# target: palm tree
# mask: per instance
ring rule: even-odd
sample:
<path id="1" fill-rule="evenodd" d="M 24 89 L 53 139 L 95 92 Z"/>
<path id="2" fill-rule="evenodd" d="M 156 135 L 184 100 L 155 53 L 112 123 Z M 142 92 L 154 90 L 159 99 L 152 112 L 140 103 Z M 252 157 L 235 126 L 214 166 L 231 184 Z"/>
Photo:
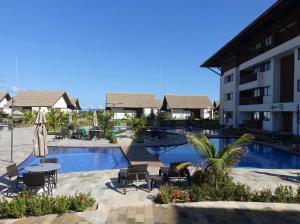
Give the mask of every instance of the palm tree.
<path id="1" fill-rule="evenodd" d="M 113 125 L 112 119 L 113 115 L 111 112 L 107 111 L 99 111 L 101 110 L 97 111 L 97 117 L 99 125 L 102 131 L 102 137 L 109 139 L 111 136 L 111 132 Z"/>
<path id="2" fill-rule="evenodd" d="M 35 116 L 35 114 L 31 111 L 26 111 L 22 114 L 21 118 L 24 122 L 26 124 L 33 124 Z"/>
<path id="3" fill-rule="evenodd" d="M 222 149 L 218 150 L 214 144 L 212 144 L 206 136 L 199 137 L 193 136 L 192 138 L 192 142 L 194 146 L 199 152 L 204 162 L 204 166 L 203 164 L 204 171 L 207 171 L 215 176 L 215 184 L 217 187 L 219 178 L 237 163 L 238 163 L 243 156 L 244 156 L 247 151 L 245 145 L 251 143 L 254 138 L 252 134 L 244 134 L 238 139 L 232 143 L 225 146 Z M 180 166 L 186 165 L 185 163 Z"/>
<path id="4" fill-rule="evenodd" d="M 55 133 L 58 122 L 57 117 L 56 111 L 53 109 L 51 109 L 46 115 L 46 119 L 49 126 L 53 128 L 52 129 L 54 130 L 54 134 Z"/>
<path id="5" fill-rule="evenodd" d="M 145 116 L 137 117 L 131 116 L 127 116 L 127 124 L 132 127 L 132 129 L 135 134 L 139 134 L 142 130 L 146 128 L 147 122 L 147 118 Z"/>

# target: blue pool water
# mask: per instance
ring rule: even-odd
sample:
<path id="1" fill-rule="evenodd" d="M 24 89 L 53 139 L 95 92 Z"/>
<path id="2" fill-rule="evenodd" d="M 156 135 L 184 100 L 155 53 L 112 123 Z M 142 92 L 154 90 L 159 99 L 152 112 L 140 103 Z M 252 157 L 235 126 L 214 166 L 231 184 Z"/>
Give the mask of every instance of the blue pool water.
<path id="1" fill-rule="evenodd" d="M 267 146 L 260 144 L 253 143 L 248 145 L 248 152 L 240 162 L 235 167 L 254 168 L 260 168 L 285 169 L 300 169 L 300 156 L 295 154 L 284 151 L 273 147 Z M 152 148 L 148 148 L 148 151 L 157 157 L 161 161 L 166 164 L 168 164 L 172 162 L 189 161 L 200 164 L 203 161 L 198 151 L 190 144 L 185 144 L 187 145 L 176 146 L 164 148 L 160 147 Z M 224 146 L 234 141 L 234 139 L 224 138 L 211 138 L 210 141 L 219 149 Z"/>
<path id="2" fill-rule="evenodd" d="M 67 147 L 49 147 L 49 153 L 46 158 L 57 158 L 59 163 L 62 167 L 57 171 L 60 173 L 75 172 L 86 171 L 101 170 L 122 168 L 126 168 L 128 165 L 128 161 L 124 154 L 120 148 L 97 148 Z M 39 164 L 40 159 L 35 157 L 36 156 L 31 155 L 19 166 L 20 170 L 27 166 Z"/>

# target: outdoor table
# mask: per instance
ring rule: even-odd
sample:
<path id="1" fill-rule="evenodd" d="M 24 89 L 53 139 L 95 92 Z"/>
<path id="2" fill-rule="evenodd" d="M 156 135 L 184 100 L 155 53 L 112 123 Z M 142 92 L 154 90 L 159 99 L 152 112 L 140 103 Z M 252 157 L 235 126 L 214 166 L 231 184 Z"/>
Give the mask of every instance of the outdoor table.
<path id="1" fill-rule="evenodd" d="M 61 166 L 61 165 L 57 163 L 44 163 L 39 165 L 29 166 L 25 167 L 25 170 L 29 172 L 48 172 L 52 171 L 57 170 L 62 167 Z"/>
<path id="2" fill-rule="evenodd" d="M 60 167 L 61 169 L 61 165 L 57 163 L 44 163 L 42 164 L 30 166 L 25 167 L 24 170 L 25 170 L 32 173 L 45 173 L 46 175 L 47 182 L 48 186 L 48 190 L 50 188 L 51 184 L 51 178 L 49 174 L 49 172 L 57 171 Z M 52 193 L 52 188 L 51 190 L 51 195 Z M 48 176 L 47 174 L 48 172 Z"/>

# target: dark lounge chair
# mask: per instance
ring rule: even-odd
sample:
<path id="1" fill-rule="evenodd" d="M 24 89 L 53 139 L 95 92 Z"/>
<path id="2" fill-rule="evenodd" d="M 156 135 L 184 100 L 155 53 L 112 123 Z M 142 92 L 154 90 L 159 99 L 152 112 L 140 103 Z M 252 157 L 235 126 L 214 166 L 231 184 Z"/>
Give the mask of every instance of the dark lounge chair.
<path id="1" fill-rule="evenodd" d="M 118 175 L 118 182 L 121 183 L 122 186 L 124 190 L 124 194 L 126 194 L 126 188 L 130 185 L 135 183 L 136 182 L 145 182 L 147 183 L 149 192 L 151 191 L 151 184 L 149 178 L 149 174 L 147 170 L 148 164 L 139 164 L 135 165 L 129 165 L 127 169 L 121 169 Z M 136 189 L 138 188 L 135 184 Z"/>
<path id="2" fill-rule="evenodd" d="M 47 178 L 48 176 L 50 183 L 51 184 L 55 187 L 56 187 L 58 178 L 57 177 L 57 170 L 52 170 L 54 171 L 45 172 Z M 47 158 L 43 159 L 40 159 L 40 163 L 58 163 L 58 159 L 56 158 Z"/>
<path id="3" fill-rule="evenodd" d="M 171 183 L 169 182 L 173 180 L 177 180 L 181 181 L 183 179 L 187 180 L 189 186 L 190 184 L 191 186 L 191 178 L 190 173 L 188 169 L 188 165 L 180 169 L 177 168 L 178 165 L 185 162 L 174 162 L 169 164 L 171 165 L 168 167 L 161 167 L 159 171 L 159 176 L 163 175 L 164 182 L 167 183 Z"/>
<path id="4" fill-rule="evenodd" d="M 63 139 L 69 136 L 69 130 L 65 128 L 62 128 L 60 132 L 55 134 L 55 139 Z"/>
<path id="5" fill-rule="evenodd" d="M 37 194 L 40 189 L 43 189 L 43 195 L 45 192 L 46 189 L 48 195 L 52 194 L 52 188 L 48 182 L 47 184 L 45 173 L 24 173 L 23 175 L 23 179 L 25 187 L 25 190 L 35 194 Z"/>
<path id="6" fill-rule="evenodd" d="M 17 167 L 15 163 L 12 164 L 6 167 L 7 175 L 11 182 L 11 186 L 10 186 L 13 191 L 13 187 L 15 184 L 15 189 L 18 194 L 19 184 L 23 181 L 23 177 L 19 174 Z M 7 190 L 7 195 L 8 197 L 9 190 Z"/>

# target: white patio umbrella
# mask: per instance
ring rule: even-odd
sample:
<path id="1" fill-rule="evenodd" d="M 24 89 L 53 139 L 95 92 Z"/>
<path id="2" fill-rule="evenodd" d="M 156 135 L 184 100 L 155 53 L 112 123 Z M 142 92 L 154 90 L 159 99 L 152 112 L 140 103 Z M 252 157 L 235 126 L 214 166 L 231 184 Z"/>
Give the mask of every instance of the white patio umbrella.
<path id="1" fill-rule="evenodd" d="M 98 122 L 97 115 L 96 111 L 94 111 L 93 116 L 93 125 L 94 127 L 98 127 Z"/>
<path id="2" fill-rule="evenodd" d="M 35 156 L 38 157 L 45 158 L 48 153 L 47 144 L 47 130 L 45 125 L 46 121 L 44 114 L 40 111 L 39 111 L 35 122 L 36 126 L 36 128 L 34 132 L 33 143 L 33 151 Z"/>

